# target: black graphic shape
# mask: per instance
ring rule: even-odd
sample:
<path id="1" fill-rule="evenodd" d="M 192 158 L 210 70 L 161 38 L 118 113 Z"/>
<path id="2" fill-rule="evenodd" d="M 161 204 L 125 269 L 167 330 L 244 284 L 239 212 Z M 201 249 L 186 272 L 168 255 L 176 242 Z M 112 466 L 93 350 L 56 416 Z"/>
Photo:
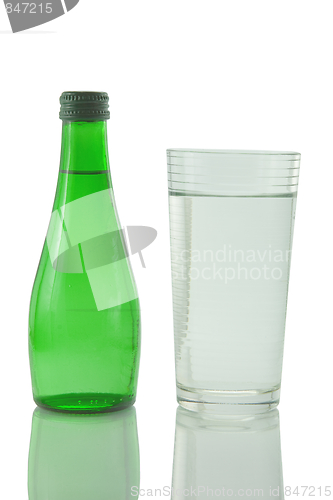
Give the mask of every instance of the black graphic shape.
<path id="1" fill-rule="evenodd" d="M 126 258 L 129 256 L 123 229 L 98 236 L 71 247 L 57 257 L 52 264 L 54 269 L 63 273 L 82 273 Z M 154 241 L 157 235 L 157 231 L 153 228 L 145 226 L 127 226 L 128 237 L 131 250 L 131 254 L 138 253 L 143 267 L 146 268 L 142 255 L 142 251 Z"/>

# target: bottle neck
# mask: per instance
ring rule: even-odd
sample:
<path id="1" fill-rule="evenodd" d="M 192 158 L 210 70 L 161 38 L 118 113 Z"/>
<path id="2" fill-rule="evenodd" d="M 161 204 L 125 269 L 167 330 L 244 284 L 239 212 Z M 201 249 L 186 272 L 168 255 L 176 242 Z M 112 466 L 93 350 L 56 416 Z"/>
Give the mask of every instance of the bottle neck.
<path id="1" fill-rule="evenodd" d="M 60 172 L 77 173 L 95 173 L 109 170 L 109 160 L 107 142 L 107 130 L 106 121 L 86 122 L 68 122 L 64 121 L 62 131 L 62 141 L 60 167 Z"/>

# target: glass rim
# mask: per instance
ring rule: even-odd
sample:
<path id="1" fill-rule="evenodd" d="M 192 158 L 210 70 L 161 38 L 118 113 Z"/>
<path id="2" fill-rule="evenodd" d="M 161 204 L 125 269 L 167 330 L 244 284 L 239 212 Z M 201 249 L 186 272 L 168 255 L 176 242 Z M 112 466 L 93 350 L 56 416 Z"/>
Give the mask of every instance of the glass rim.
<path id="1" fill-rule="evenodd" d="M 293 156 L 298 158 L 302 157 L 300 153 L 293 151 L 284 151 L 262 150 L 252 150 L 214 149 L 207 149 L 185 148 L 171 148 L 167 149 L 167 153 L 178 153 L 209 154 L 224 155 L 239 156 L 250 155 L 257 156 Z"/>

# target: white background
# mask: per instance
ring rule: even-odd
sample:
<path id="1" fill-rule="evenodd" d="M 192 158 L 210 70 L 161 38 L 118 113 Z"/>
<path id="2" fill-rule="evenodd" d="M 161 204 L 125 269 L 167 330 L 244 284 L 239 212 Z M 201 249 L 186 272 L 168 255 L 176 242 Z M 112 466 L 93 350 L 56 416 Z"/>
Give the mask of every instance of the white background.
<path id="1" fill-rule="evenodd" d="M 25 33 L 11 34 L 4 7 L 0 5 L 1 76 L 0 80 L 1 138 L 1 329 L 0 344 L 1 400 L 0 454 L 2 459 L 1 498 L 27 499 L 26 479 L 31 417 L 35 405 L 32 400 L 27 346 L 27 321 L 30 294 L 48 224 L 56 186 L 60 147 L 61 123 L 58 117 L 58 98 L 63 90 L 100 90 L 109 92 L 111 117 L 108 123 L 111 170 L 119 215 L 123 225 L 146 225 L 157 228 L 158 238 L 143 253 L 147 268 L 142 270 L 138 255 L 133 256 L 132 261 L 142 307 L 142 350 L 137 407 L 141 462 L 141 486 L 145 488 L 169 485 L 171 481 L 176 398 L 175 389 L 166 164 L 165 150 L 169 147 L 294 150 L 302 154 L 300 180 L 290 284 L 280 411 L 284 485 L 306 485 L 323 486 L 332 484 L 332 199 L 333 171 L 332 164 L 333 113 L 332 30 L 333 6 L 331 1 L 184 0 L 146 1 L 81 0 L 71 12 L 54 21 Z"/>

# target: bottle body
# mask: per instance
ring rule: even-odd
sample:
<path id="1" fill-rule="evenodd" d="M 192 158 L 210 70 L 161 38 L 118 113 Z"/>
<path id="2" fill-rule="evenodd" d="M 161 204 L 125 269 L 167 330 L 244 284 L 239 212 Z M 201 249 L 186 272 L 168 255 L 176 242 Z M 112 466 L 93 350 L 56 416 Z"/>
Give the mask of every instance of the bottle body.
<path id="1" fill-rule="evenodd" d="M 29 320 L 29 350 L 34 401 L 40 406 L 62 411 L 85 412 L 109 411 L 126 407 L 135 402 L 140 346 L 140 312 L 137 292 L 122 231 L 115 206 L 107 150 L 106 126 L 104 121 L 68 123 L 64 122 L 63 129 L 62 154 L 56 195 L 50 223 L 32 293 Z"/>

